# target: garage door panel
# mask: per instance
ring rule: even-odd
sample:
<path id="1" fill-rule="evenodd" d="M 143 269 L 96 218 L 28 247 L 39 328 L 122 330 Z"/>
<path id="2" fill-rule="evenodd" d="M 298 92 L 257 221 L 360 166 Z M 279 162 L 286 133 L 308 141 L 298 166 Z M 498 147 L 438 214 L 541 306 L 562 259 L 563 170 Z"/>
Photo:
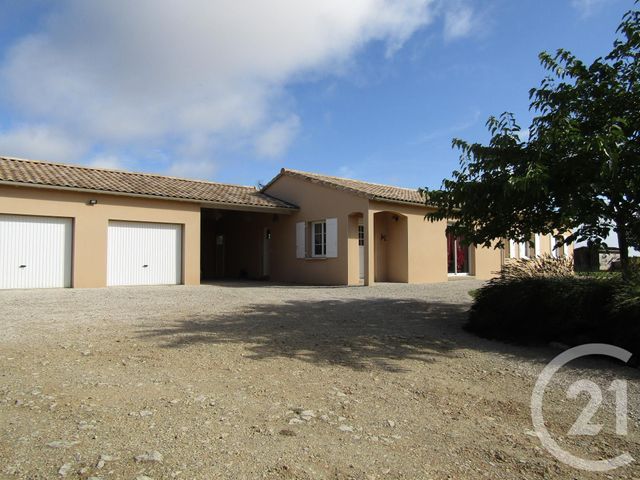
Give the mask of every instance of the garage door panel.
<path id="1" fill-rule="evenodd" d="M 62 288 L 71 286 L 72 220 L 68 218 L 24 216 L 12 215 L 0 215 L 0 289 L 33 288 Z"/>
<path id="2" fill-rule="evenodd" d="M 121 285 L 140 285 L 177 284 L 181 283 L 182 261 L 182 229 L 181 225 L 135 222 L 109 221 L 108 254 L 108 285 L 112 286 Z"/>

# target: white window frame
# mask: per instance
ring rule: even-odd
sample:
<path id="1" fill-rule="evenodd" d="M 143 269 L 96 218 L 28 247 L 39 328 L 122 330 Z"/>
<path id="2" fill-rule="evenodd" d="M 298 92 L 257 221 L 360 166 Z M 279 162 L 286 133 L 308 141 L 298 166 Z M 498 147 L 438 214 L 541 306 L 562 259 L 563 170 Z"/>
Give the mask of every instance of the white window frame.
<path id="1" fill-rule="evenodd" d="M 312 257 L 317 258 L 323 258 L 327 256 L 327 229 L 326 220 L 317 221 L 311 222 L 311 253 Z M 321 225 L 322 249 L 322 253 L 317 255 L 316 250 L 316 225 Z"/>

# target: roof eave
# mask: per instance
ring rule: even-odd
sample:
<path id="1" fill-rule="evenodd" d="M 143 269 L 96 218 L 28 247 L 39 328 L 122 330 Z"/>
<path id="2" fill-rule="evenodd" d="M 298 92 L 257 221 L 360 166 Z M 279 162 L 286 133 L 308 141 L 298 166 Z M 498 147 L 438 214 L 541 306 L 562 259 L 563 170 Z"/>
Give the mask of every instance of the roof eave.
<path id="1" fill-rule="evenodd" d="M 379 202 L 384 203 L 392 203 L 397 204 L 408 205 L 417 207 L 421 207 L 434 209 L 434 207 L 425 203 L 421 203 L 409 201 L 391 199 L 383 197 L 375 196 L 370 196 L 370 200 Z"/>
<path id="2" fill-rule="evenodd" d="M 285 207 L 266 206 L 243 204 L 239 204 L 224 202 L 212 202 L 195 199 L 145 194 L 141 194 L 75 187 L 58 186 L 36 183 L 0 180 L 0 185 L 16 187 L 21 187 L 36 188 L 48 190 L 54 190 L 98 194 L 150 199 L 188 203 L 204 206 L 207 208 L 212 208 L 232 210 L 255 211 L 263 212 L 284 213 L 290 214 L 298 210 L 297 206 Z"/>
<path id="3" fill-rule="evenodd" d="M 229 210 L 262 213 L 274 213 L 290 215 L 298 211 L 299 207 L 292 206 L 290 207 L 277 207 L 253 205 L 209 202 L 199 202 L 202 208 L 207 208 L 221 210 Z"/>

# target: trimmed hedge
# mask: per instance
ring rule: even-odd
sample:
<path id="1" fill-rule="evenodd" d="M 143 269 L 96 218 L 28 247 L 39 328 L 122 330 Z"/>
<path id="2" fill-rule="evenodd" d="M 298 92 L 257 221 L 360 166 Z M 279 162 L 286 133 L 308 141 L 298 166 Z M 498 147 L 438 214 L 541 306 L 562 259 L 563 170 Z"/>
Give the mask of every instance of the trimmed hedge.
<path id="1" fill-rule="evenodd" d="M 548 343 L 553 341 L 573 345 L 596 342 L 616 345 L 627 349 L 636 355 L 640 355 L 640 286 L 633 284 L 624 284 L 621 280 L 613 278 L 606 279 L 583 277 L 558 277 L 554 278 L 528 278 L 515 280 L 491 282 L 477 291 L 466 328 L 483 337 L 524 344 Z"/>

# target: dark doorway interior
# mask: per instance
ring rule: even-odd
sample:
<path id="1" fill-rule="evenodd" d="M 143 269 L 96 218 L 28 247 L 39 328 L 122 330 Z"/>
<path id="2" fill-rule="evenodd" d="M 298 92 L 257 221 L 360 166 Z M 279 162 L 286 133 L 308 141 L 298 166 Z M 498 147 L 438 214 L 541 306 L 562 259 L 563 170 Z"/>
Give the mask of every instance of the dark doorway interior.
<path id="1" fill-rule="evenodd" d="M 273 223 L 277 221 L 277 215 L 266 213 L 211 209 L 202 209 L 201 216 L 201 281 L 227 278 L 234 279 L 263 279 L 268 278 L 271 252 L 271 231 Z"/>

